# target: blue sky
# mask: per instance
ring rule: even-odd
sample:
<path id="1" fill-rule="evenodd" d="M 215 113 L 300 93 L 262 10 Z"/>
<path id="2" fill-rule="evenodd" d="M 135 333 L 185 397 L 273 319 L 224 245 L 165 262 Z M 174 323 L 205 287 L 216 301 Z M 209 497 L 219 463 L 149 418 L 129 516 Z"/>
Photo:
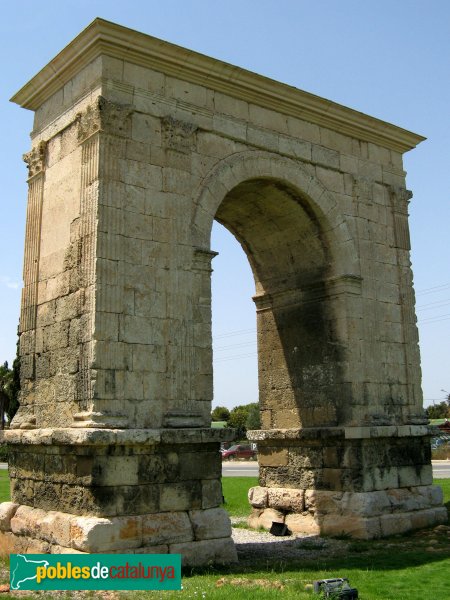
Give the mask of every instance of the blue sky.
<path id="1" fill-rule="evenodd" d="M 406 156 L 407 186 L 415 192 L 410 209 L 413 266 L 417 299 L 425 404 L 444 398 L 443 389 L 450 391 L 449 345 L 450 333 L 450 245 L 448 241 L 450 218 L 450 118 L 450 3 L 445 0 L 379 0 L 370 3 L 353 0 L 229 0 L 220 3 L 203 0 L 129 0 L 125 3 L 90 0 L 29 1 L 12 3 L 0 0 L 0 32 L 2 84 L 0 88 L 1 162 L 3 168 L 0 249 L 0 361 L 12 361 L 15 353 L 16 331 L 19 311 L 26 201 L 26 169 L 20 155 L 29 150 L 32 115 L 7 100 L 94 18 L 98 16 L 251 70 L 409 129 L 429 138 Z M 213 302 L 215 349 L 215 404 L 232 406 L 257 400 L 256 348 L 254 330 L 253 285 L 250 270 L 240 247 L 222 227 L 215 228 L 212 247 L 221 253 L 214 261 Z"/>

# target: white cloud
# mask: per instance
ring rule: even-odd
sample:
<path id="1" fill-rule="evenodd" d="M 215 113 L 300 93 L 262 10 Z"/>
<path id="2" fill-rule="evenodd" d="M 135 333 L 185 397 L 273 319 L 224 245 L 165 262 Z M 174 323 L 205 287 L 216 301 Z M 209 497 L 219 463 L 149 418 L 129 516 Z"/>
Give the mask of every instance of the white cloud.
<path id="1" fill-rule="evenodd" d="M 0 277 L 0 282 L 7 287 L 14 290 L 19 289 L 20 285 L 19 281 L 14 280 L 7 276 L 4 276 Z"/>

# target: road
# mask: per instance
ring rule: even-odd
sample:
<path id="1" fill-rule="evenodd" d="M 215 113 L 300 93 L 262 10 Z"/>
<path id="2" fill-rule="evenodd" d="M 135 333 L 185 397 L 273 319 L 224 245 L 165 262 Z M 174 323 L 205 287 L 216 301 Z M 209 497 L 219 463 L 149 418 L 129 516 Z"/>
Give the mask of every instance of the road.
<path id="1" fill-rule="evenodd" d="M 222 463 L 222 474 L 224 477 L 237 476 L 258 477 L 258 463 L 251 461 L 233 461 L 231 462 L 227 461 Z M 443 461 L 432 461 L 433 471 L 433 476 L 436 478 L 450 478 L 450 461 L 441 460 Z"/>
<path id="2" fill-rule="evenodd" d="M 258 477 L 259 471 L 257 462 L 253 461 L 227 461 L 222 463 L 222 476 L 227 477 L 237 476 L 244 477 Z M 444 460 L 440 461 L 432 461 L 433 471 L 433 476 L 436 478 L 450 478 L 450 460 L 447 461 Z M 7 464 L 5 463 L 0 463 L 0 469 L 7 469 Z"/>

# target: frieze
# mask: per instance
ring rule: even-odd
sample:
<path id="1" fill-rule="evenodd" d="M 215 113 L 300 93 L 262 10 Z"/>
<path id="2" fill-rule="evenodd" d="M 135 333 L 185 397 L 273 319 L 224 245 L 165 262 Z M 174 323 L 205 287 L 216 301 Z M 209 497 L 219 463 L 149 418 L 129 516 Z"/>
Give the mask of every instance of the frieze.
<path id="1" fill-rule="evenodd" d="M 131 121 L 130 117 L 132 113 L 131 107 L 114 103 L 100 96 L 95 103 L 89 106 L 84 112 L 77 115 L 78 123 L 78 141 L 83 141 L 99 131 L 118 136 L 126 137 L 130 135 L 131 131 Z"/>
<path id="2" fill-rule="evenodd" d="M 28 174 L 29 178 L 31 178 L 45 170 L 46 146 L 46 142 L 42 141 L 37 145 L 31 151 L 23 155 L 23 161 L 27 164 L 28 170 Z"/>
<path id="3" fill-rule="evenodd" d="M 163 143 L 166 147 L 186 154 L 193 150 L 195 145 L 195 134 L 197 130 L 197 126 L 191 123 L 175 119 L 171 116 L 162 118 L 162 135 Z"/>

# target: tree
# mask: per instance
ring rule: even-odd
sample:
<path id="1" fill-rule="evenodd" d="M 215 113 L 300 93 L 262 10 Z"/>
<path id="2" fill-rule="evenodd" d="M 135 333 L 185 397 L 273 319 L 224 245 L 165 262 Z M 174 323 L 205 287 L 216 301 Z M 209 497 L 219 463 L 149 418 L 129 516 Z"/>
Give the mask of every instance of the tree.
<path id="1" fill-rule="evenodd" d="M 12 370 L 8 368 L 8 363 L 6 360 L 0 368 L 0 425 L 1 429 L 4 429 L 5 421 L 5 415 L 9 407 L 11 401 L 12 393 L 11 389 L 12 387 Z"/>
<path id="2" fill-rule="evenodd" d="M 19 408 L 18 398 L 20 390 L 20 369 L 19 346 L 19 341 L 17 345 L 16 357 L 13 363 L 13 368 L 10 369 L 7 360 L 0 367 L 0 428 L 4 430 L 5 420 L 6 415 L 10 423 Z"/>
<path id="3" fill-rule="evenodd" d="M 6 412 L 8 417 L 10 423 L 17 412 L 19 408 L 19 401 L 18 401 L 20 389 L 20 365 L 19 342 L 19 337 L 18 339 L 16 349 L 16 356 L 13 362 L 12 374 L 10 402 Z"/>
<path id="4" fill-rule="evenodd" d="M 257 403 L 253 403 L 249 405 L 249 410 L 245 425 L 246 425 L 247 430 L 260 429 L 261 427 L 260 415 L 259 404 Z"/>
<path id="5" fill-rule="evenodd" d="M 257 423 L 255 416 L 255 406 L 259 417 L 258 403 L 249 403 L 251 404 L 237 406 L 230 411 L 230 416 L 228 420 L 227 425 L 237 430 L 236 437 L 239 438 L 245 437 L 247 429 L 254 428 L 259 429 L 259 419 Z"/>
<path id="6" fill-rule="evenodd" d="M 448 394 L 446 399 L 437 404 L 433 404 L 433 405 L 426 408 L 426 413 L 429 419 L 433 419 L 450 418 L 450 394 Z"/>
<path id="7" fill-rule="evenodd" d="M 218 406 L 212 411 L 211 416 L 212 421 L 228 421 L 228 420 L 230 416 L 230 411 L 225 407 Z"/>

